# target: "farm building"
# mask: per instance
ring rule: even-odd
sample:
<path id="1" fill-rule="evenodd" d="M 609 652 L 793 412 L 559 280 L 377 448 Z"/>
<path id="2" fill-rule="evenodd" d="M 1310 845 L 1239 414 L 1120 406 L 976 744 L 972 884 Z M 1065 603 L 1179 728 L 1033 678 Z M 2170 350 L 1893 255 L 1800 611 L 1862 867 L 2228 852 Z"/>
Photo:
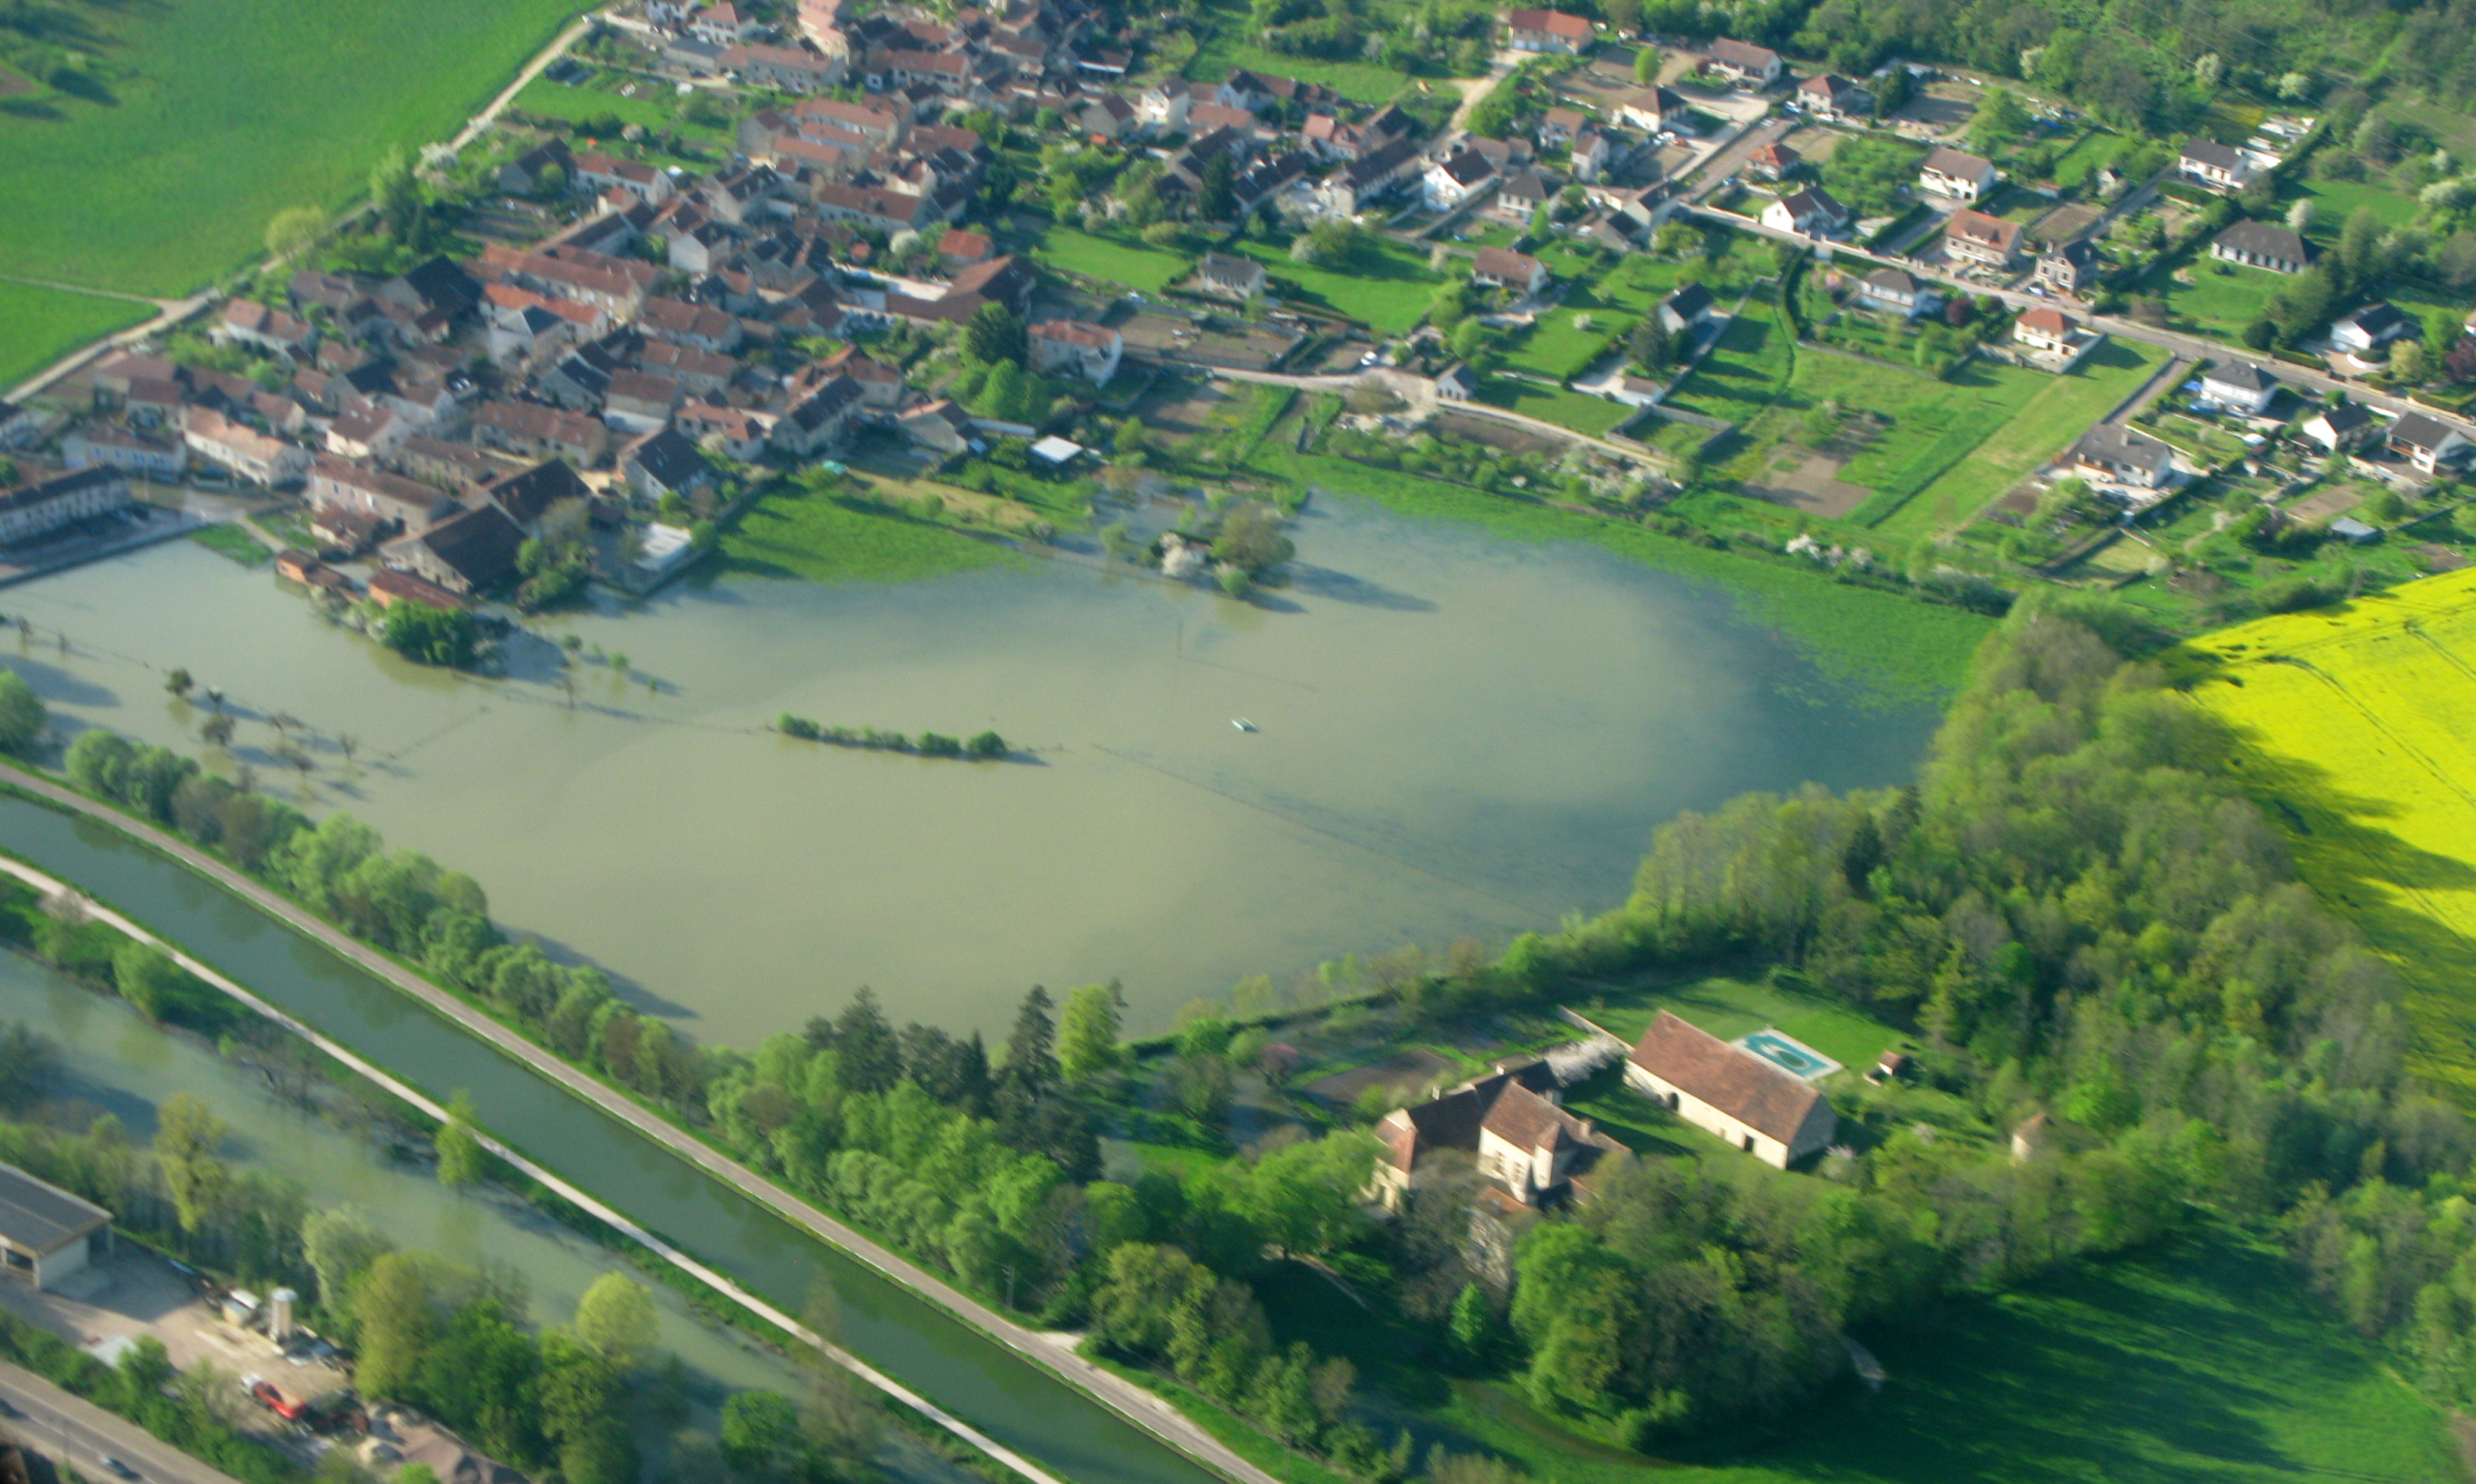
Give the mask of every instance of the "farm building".
<path id="1" fill-rule="evenodd" d="M 1624 1070 L 1627 1084 L 1683 1119 L 1779 1169 L 1828 1145 L 1837 1130 L 1836 1117 L 1827 1101 L 1813 1086 L 1771 1062 L 1729 1044 L 1663 1009 L 1633 1048 Z"/>
<path id="2" fill-rule="evenodd" d="M 0 1165 L 0 1268 L 9 1277 L 30 1281 L 37 1289 L 49 1289 L 87 1267 L 91 1257 L 111 1251 L 111 1212 L 12 1166 Z"/>

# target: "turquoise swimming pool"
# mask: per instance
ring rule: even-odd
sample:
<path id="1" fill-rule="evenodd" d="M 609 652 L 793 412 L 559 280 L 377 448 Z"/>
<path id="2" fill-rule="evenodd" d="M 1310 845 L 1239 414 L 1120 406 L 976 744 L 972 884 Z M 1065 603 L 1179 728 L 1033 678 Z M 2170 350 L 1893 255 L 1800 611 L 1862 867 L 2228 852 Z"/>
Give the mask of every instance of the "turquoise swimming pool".
<path id="1" fill-rule="evenodd" d="M 1773 1029 L 1766 1029 L 1748 1034 L 1738 1043 L 1746 1050 L 1802 1079 L 1811 1081 L 1839 1069 L 1839 1063 Z"/>

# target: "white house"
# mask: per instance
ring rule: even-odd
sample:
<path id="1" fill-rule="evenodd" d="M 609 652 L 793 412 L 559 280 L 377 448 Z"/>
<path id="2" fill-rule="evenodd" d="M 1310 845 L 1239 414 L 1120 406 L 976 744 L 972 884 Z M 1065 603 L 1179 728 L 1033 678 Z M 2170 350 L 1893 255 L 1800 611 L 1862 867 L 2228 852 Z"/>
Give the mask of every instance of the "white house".
<path id="1" fill-rule="evenodd" d="M 1496 174 L 1495 166 L 1485 156 L 1472 150 L 1457 150 L 1450 155 L 1430 164 L 1422 179 L 1422 192 L 1424 203 L 1430 210 L 1448 210 L 1456 209 L 1489 186 Z"/>
<path id="2" fill-rule="evenodd" d="M 2212 366 L 2201 378 L 2201 396 L 2224 409 L 2249 416 L 2258 415 L 2265 411 L 2278 391 L 2280 383 L 2260 366 L 2245 362 L 2231 360 Z"/>
<path id="3" fill-rule="evenodd" d="M 1515 50 L 1558 55 L 1574 55 L 1592 44 L 1595 30 L 1591 21 L 1582 16 L 1551 10 L 1517 9 L 1507 13 L 1508 44 Z"/>
<path id="4" fill-rule="evenodd" d="M 1800 81 L 1795 90 L 1796 100 L 1808 118 L 1838 123 L 1871 107 L 1871 98 L 1852 81 L 1832 73 L 1825 73 Z"/>
<path id="5" fill-rule="evenodd" d="M 1479 286 L 1509 288 L 1525 295 L 1538 292 L 1548 282 L 1550 274 L 1538 258 L 1505 249 L 1481 248 L 1474 256 L 1471 281 Z"/>
<path id="6" fill-rule="evenodd" d="M 1845 230 L 1849 220 L 1848 211 L 1820 186 L 1799 190 L 1772 202 L 1763 212 L 1761 222 L 1766 228 L 1818 237 L 1833 236 Z"/>
<path id="7" fill-rule="evenodd" d="M 2317 445 L 2326 453 L 2360 447 L 2379 430 L 2379 424 L 2362 404 L 2347 402 L 2334 405 L 2303 423 L 2300 430 L 2304 437 Z"/>
<path id="8" fill-rule="evenodd" d="M 1123 356 L 1124 338 L 1119 331 L 1078 320 L 1061 319 L 1041 322 L 1031 327 L 1030 339 L 1034 369 L 1043 374 L 1069 373 L 1082 378 L 1095 385 L 1106 385 L 1118 369 Z"/>
<path id="9" fill-rule="evenodd" d="M 2075 446 L 2071 455 L 2075 468 L 2088 478 L 2142 489 L 2155 489 L 2164 484 L 2171 468 L 2172 451 L 2166 443 L 2119 426 L 2104 424 L 2088 432 Z"/>
<path id="10" fill-rule="evenodd" d="M 1918 184 L 1924 190 L 1955 201 L 1973 202 L 1991 192 L 1999 182 L 2000 174 L 1990 161 L 1950 148 L 1939 147 L 1930 152 L 1921 165 Z"/>
<path id="11" fill-rule="evenodd" d="M 2255 173 L 2252 161 L 2244 151 L 2204 138 L 2194 138 L 2183 147 L 2178 163 L 2179 172 L 2192 182 L 2220 190 L 2233 191 L 2243 189 Z"/>
<path id="12" fill-rule="evenodd" d="M 2211 242 L 2210 253 L 2215 259 L 2285 274 L 2300 273 L 2308 263 L 2308 250 L 2301 235 L 2280 224 L 2247 220 L 2231 225 Z"/>
<path id="13" fill-rule="evenodd" d="M 1559 1083 L 1550 1065 L 1540 1057 L 1498 1060 L 1489 1074 L 1427 1101 L 1388 1114 L 1374 1129 L 1384 1150 L 1374 1171 L 1370 1194 L 1389 1209 L 1400 1210 L 1411 1190 L 1413 1175 L 1422 1156 L 1438 1149 L 1471 1152 L 1476 1173 L 1523 1206 L 1536 1208 L 1559 1204 L 1567 1198 L 1576 1177 L 1586 1175 L 1602 1158 L 1622 1156 L 1622 1145 L 1559 1106 Z"/>
<path id="14" fill-rule="evenodd" d="M 1705 58 L 1709 68 L 1735 83 L 1768 87 L 1780 76 L 1783 64 L 1779 54 L 1771 49 L 1729 38 L 1721 38 L 1713 42 Z"/>
<path id="15" fill-rule="evenodd" d="M 2061 310 L 2040 306 L 2023 312 L 2014 324 L 2014 342 L 2031 351 L 2051 355 L 2070 355 L 2077 327 L 2075 322 Z"/>
<path id="16" fill-rule="evenodd" d="M 2385 346 L 2416 329 L 2414 321 L 2387 301 L 2367 305 L 2333 322 L 2330 331 L 2330 340 L 2334 349 L 2347 354 L 2360 356 Z"/>
<path id="17" fill-rule="evenodd" d="M 1931 287 L 1897 268 L 1882 267 L 1865 276 L 1856 285 L 1856 297 L 1865 307 L 1913 317 L 1932 309 L 1937 297 Z"/>
<path id="18" fill-rule="evenodd" d="M 1715 307 L 1713 296 L 1704 284 L 1693 284 L 1679 287 L 1659 304 L 1656 312 L 1661 328 L 1672 336 L 1682 336 L 1709 322 Z"/>
<path id="19" fill-rule="evenodd" d="M 1836 1115 L 1820 1093 L 1800 1078 L 1663 1010 L 1633 1048 L 1623 1070 L 1627 1085 L 1690 1123 L 1778 1169 L 1827 1147 L 1837 1130 Z"/>
<path id="20" fill-rule="evenodd" d="M 2418 472 L 2429 475 L 2435 473 L 2439 462 L 2452 458 L 2468 445 L 2467 439 L 2456 430 L 2421 412 L 2411 412 L 2400 415 L 2389 427 L 2386 441 L 2390 449 L 2408 459 Z"/>

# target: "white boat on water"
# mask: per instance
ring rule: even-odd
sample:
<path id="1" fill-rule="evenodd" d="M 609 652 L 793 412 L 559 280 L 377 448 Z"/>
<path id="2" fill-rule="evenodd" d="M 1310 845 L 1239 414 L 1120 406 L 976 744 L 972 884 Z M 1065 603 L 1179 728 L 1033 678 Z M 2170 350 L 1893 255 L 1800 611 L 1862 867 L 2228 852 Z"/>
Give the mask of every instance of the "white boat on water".
<path id="1" fill-rule="evenodd" d="M 1235 729 L 1245 732 L 1256 732 L 1259 729 L 1251 721 L 1242 718 L 1233 718 L 1231 724 Z"/>

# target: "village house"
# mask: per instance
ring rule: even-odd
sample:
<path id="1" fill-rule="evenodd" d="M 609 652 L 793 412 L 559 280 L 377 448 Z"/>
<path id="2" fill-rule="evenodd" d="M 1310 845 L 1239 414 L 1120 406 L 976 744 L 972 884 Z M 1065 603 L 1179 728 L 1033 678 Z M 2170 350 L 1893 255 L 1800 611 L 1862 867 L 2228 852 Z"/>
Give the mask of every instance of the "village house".
<path id="1" fill-rule="evenodd" d="M 2069 457 L 2074 470 L 2085 478 L 2142 490 L 2156 490 L 2166 483 L 2171 469 L 2173 449 L 2162 441 L 2121 426 L 2107 424 L 2092 429 L 2075 444 Z"/>
<path id="2" fill-rule="evenodd" d="M 1426 1101 L 1394 1111 L 1377 1124 L 1375 1133 L 1383 1150 L 1374 1168 L 1370 1193 L 1390 1211 L 1407 1206 L 1418 1164 L 1430 1153 L 1450 1150 L 1471 1154 L 1475 1174 L 1523 1207 L 1543 1208 L 1566 1203 L 1574 1193 L 1576 1178 L 1586 1178 L 1601 1162 L 1623 1156 L 1623 1146 L 1559 1105 L 1559 1083 L 1551 1064 L 1536 1056 L 1497 1061 L 1489 1074 Z"/>
<path id="3" fill-rule="evenodd" d="M 2178 162 L 2178 169 L 2185 179 L 2205 186 L 2223 191 L 2240 191 L 2250 183 L 2255 171 L 2251 161 L 2244 151 L 2197 136 L 2183 146 Z"/>
<path id="4" fill-rule="evenodd" d="M 17 546 L 46 536 L 68 526 L 133 507 L 135 504 L 126 472 L 102 462 L 65 471 L 39 471 L 0 495 L 0 546 Z"/>
<path id="5" fill-rule="evenodd" d="M 1588 125 L 1590 117 L 1579 110 L 1564 107 L 1553 107 L 1545 111 L 1535 130 L 1536 137 L 1544 150 L 1568 144 L 1575 135 Z"/>
<path id="6" fill-rule="evenodd" d="M 1856 296 L 1863 307 L 1894 313 L 1913 318 L 1931 309 L 1938 298 L 1929 286 L 1898 268 L 1883 267 L 1867 274 L 1856 285 Z"/>
<path id="7" fill-rule="evenodd" d="M 1496 166 L 1483 153 L 1463 147 L 1430 164 L 1422 179 L 1423 201 L 1430 210 L 1448 211 L 1456 210 L 1491 186 L 1496 176 Z"/>
<path id="8" fill-rule="evenodd" d="M 455 508 L 446 492 L 433 484 L 322 456 L 312 463 L 306 480 L 302 498 L 313 509 L 330 507 L 359 511 L 383 525 L 418 532 Z"/>
<path id="9" fill-rule="evenodd" d="M 736 379 L 741 368 L 738 360 L 693 347 L 661 340 L 645 344 L 637 356 L 639 369 L 672 379 L 692 395 L 708 396 L 722 392 Z"/>
<path id="10" fill-rule="evenodd" d="M 1415 140 L 1405 137 L 1393 140 L 1326 177 L 1315 186 L 1315 199 L 1323 210 L 1336 215 L 1355 215 L 1367 205 L 1394 189 L 1402 180 L 1418 171 L 1422 160 Z"/>
<path id="11" fill-rule="evenodd" d="M 752 461 L 761 456 L 770 433 L 770 424 L 763 415 L 750 410 L 693 401 L 681 407 L 674 416 L 673 427 L 701 445 L 742 462 Z"/>
<path id="12" fill-rule="evenodd" d="M 1871 110 L 1871 96 L 1848 79 L 1831 72 L 1805 79 L 1797 85 L 1795 96 L 1808 119 L 1838 123 Z"/>
<path id="13" fill-rule="evenodd" d="M 1591 21 L 1582 16 L 1552 10 L 1516 9 L 1507 13 L 1507 44 L 1515 50 L 1554 55 L 1575 55 L 1592 45 L 1595 29 Z"/>
<path id="14" fill-rule="evenodd" d="M 1715 309 L 1715 301 L 1707 287 L 1699 283 L 1680 286 L 1663 299 L 1654 311 L 1662 329 L 1671 336 L 1682 337 L 1711 322 Z"/>
<path id="15" fill-rule="evenodd" d="M 1597 183 L 1622 161 L 1627 152 L 1625 145 L 1616 136 L 1593 127 L 1585 127 L 1575 134 L 1571 144 L 1568 163 L 1573 180 L 1585 184 Z"/>
<path id="16" fill-rule="evenodd" d="M 1969 209 L 1954 210 L 1944 231 L 1944 255 L 1955 263 L 2007 269 L 2018 252 L 2021 230 L 2020 224 Z"/>
<path id="17" fill-rule="evenodd" d="M 191 409 L 183 428 L 184 442 L 195 455 L 243 480 L 277 489 L 299 483 L 310 465 L 310 454 L 300 446 L 256 431 L 223 415 L 201 408 Z"/>
<path id="18" fill-rule="evenodd" d="M 81 424 L 63 436 L 61 445 L 63 461 L 71 470 L 96 466 L 109 467 L 133 476 L 168 482 L 178 480 L 187 469 L 188 455 L 185 445 L 111 423 L 93 422 Z"/>
<path id="19" fill-rule="evenodd" d="M 1506 249 L 1481 248 L 1474 255 L 1470 281 L 1478 286 L 1508 289 L 1523 297 L 1537 294 L 1549 281 L 1548 271 L 1538 258 Z"/>
<path id="20" fill-rule="evenodd" d="M 2094 282 L 2100 265 L 2099 254 L 2094 243 L 2084 238 L 2074 240 L 2042 256 L 2037 262 L 2033 283 L 2038 286 L 2067 296 L 2078 297 Z"/>
<path id="21" fill-rule="evenodd" d="M 684 496 L 714 479 L 714 468 L 695 445 L 674 429 L 663 429 L 631 445 L 620 458 L 620 467 L 632 494 L 643 501 L 657 502 L 665 496 Z"/>
<path id="22" fill-rule="evenodd" d="M 1267 274 L 1262 264 L 1250 258 L 1213 252 L 1204 254 L 1195 269 L 1194 282 L 1196 291 L 1243 303 L 1264 293 Z"/>
<path id="23" fill-rule="evenodd" d="M 1784 143 L 1773 141 L 1757 148 L 1747 160 L 1748 167 L 1759 180 L 1782 181 L 1795 174 L 1801 167 L 1802 160 L 1797 151 Z"/>
<path id="24" fill-rule="evenodd" d="M 332 419 L 323 437 L 325 450 L 349 460 L 368 460 L 389 457 L 417 432 L 411 420 L 399 415 L 391 407 L 357 400 Z"/>
<path id="25" fill-rule="evenodd" d="M 1779 1067 L 1662 1010 L 1631 1050 L 1623 1071 L 1627 1085 L 1686 1122 L 1781 1170 L 1827 1147 L 1837 1130 L 1836 1115 L 1819 1090 Z"/>
<path id="26" fill-rule="evenodd" d="M 950 399 L 939 398 L 902 412 L 896 426 L 910 447 L 927 451 L 942 458 L 960 454 L 975 446 L 972 419 L 968 413 Z"/>
<path id="27" fill-rule="evenodd" d="M 394 568 L 382 568 L 371 575 L 367 588 L 371 601 L 383 611 L 401 602 L 410 602 L 446 611 L 468 610 L 473 605 L 457 593 L 412 572 Z"/>
<path id="28" fill-rule="evenodd" d="M 1681 95 L 1667 87 L 1655 87 L 1624 97 L 1618 107 L 1619 122 L 1652 135 L 1667 132 L 1689 133 L 1689 106 Z"/>
<path id="29" fill-rule="evenodd" d="M 666 426 L 674 409 L 683 398 L 680 384 L 673 379 L 641 371 L 625 369 L 612 373 L 606 390 L 602 420 L 614 429 L 626 433 L 643 433 Z"/>
<path id="30" fill-rule="evenodd" d="M 774 425 L 769 435 L 770 446 L 797 457 L 813 458 L 840 448 L 847 439 L 850 426 L 860 410 L 864 393 L 858 383 L 847 376 L 835 375 L 802 394 L 786 413 Z"/>
<path id="31" fill-rule="evenodd" d="M 2279 381 L 2258 365 L 2235 359 L 2214 363 L 2201 377 L 2201 396 L 2225 410 L 2246 416 L 2258 416 L 2265 412 L 2280 388 Z"/>
<path id="32" fill-rule="evenodd" d="M 537 145 L 513 161 L 500 166 L 495 180 L 500 192 L 515 195 L 532 195 L 555 186 L 563 190 L 575 187 L 575 156 L 564 139 L 554 136 Z"/>
<path id="33" fill-rule="evenodd" d="M 1477 391 L 1477 379 L 1465 363 L 1454 362 L 1438 373 L 1431 381 L 1432 393 L 1440 402 L 1468 402 Z"/>
<path id="34" fill-rule="evenodd" d="M 293 358 L 305 356 L 315 344 L 316 332 L 304 320 L 251 299 L 233 299 L 224 304 L 217 323 L 209 337 L 217 343 L 246 345 Z"/>
<path id="35" fill-rule="evenodd" d="M 543 519 L 554 506 L 569 501 L 592 502 L 595 493 L 564 459 L 549 458 L 524 469 L 495 473 L 472 483 L 471 492 L 498 507 L 527 535 L 537 535 Z"/>
<path id="36" fill-rule="evenodd" d="M 600 419 L 583 413 L 528 403 L 489 400 L 477 406 L 472 418 L 472 433 L 476 442 L 526 457 L 563 457 L 582 467 L 590 467 L 601 458 L 608 444 L 608 430 Z"/>
<path id="37" fill-rule="evenodd" d="M 1531 220 L 1535 212 L 1554 195 L 1554 188 L 1547 179 L 1535 170 L 1519 170 L 1505 176 L 1488 209 L 1489 213 L 1502 220 L 1525 224 Z"/>
<path id="38" fill-rule="evenodd" d="M 1976 201 L 1993 190 L 2001 177 L 1991 161 L 1954 149 L 1939 147 L 1930 152 L 1920 166 L 1918 184 L 1924 190 L 1952 200 L 1966 202 Z"/>
<path id="39" fill-rule="evenodd" d="M 1031 327 L 1030 337 L 1034 369 L 1044 375 L 1069 374 L 1080 377 L 1097 386 L 1105 385 L 1117 371 L 1123 356 L 1124 337 L 1117 330 L 1077 320 L 1058 319 L 1040 322 Z"/>
<path id="40" fill-rule="evenodd" d="M 2013 338 L 2015 344 L 2036 353 L 2054 356 L 2069 356 L 2074 348 L 2074 339 L 2078 327 L 2072 318 L 2059 309 L 2041 306 L 2027 310 L 2019 315 L 2014 326 Z"/>
<path id="41" fill-rule="evenodd" d="M 1760 222 L 1773 231 L 1789 232 L 1814 237 L 1833 237 L 1845 231 L 1850 219 L 1846 210 L 1826 189 L 1818 186 L 1801 189 L 1774 201 L 1764 210 Z"/>
<path id="42" fill-rule="evenodd" d="M 666 297 L 647 298 L 636 323 L 640 331 L 658 339 L 718 355 L 726 355 L 737 349 L 744 335 L 737 318 L 710 306 Z"/>
<path id="43" fill-rule="evenodd" d="M 1779 53 L 1771 49 L 1730 38 L 1721 38 L 1712 43 L 1706 57 L 1706 64 L 1710 70 L 1741 86 L 1769 87 L 1780 77 L 1783 65 Z"/>
<path id="44" fill-rule="evenodd" d="M 2389 425 L 2385 441 L 2389 450 L 2407 459 L 2417 472 L 2429 476 L 2437 473 L 2439 464 L 2457 458 L 2468 445 L 2467 439 L 2456 430 L 2424 413 L 2412 411 L 2402 414 Z"/>
<path id="45" fill-rule="evenodd" d="M 2319 447 L 2325 454 L 2361 448 L 2380 431 L 2380 425 L 2364 405 L 2351 402 L 2340 402 L 2330 406 L 2302 424 L 2299 430 L 2303 436 Z"/>
<path id="46" fill-rule="evenodd" d="M 575 156 L 574 181 L 591 194 L 601 196 L 617 189 L 652 206 L 662 206 L 678 192 L 668 172 L 644 162 L 614 158 L 604 154 L 590 152 Z"/>
<path id="47" fill-rule="evenodd" d="M 2284 274 L 2298 274 L 2308 265 L 2308 249 L 2301 235 L 2280 224 L 2249 220 L 2234 223 L 2211 241 L 2210 254 L 2216 259 Z"/>
<path id="48" fill-rule="evenodd" d="M 2415 322 L 2387 301 L 2377 301 L 2340 318 L 2331 325 L 2329 336 L 2333 349 L 2352 356 L 2365 357 L 2415 331 Z"/>
<path id="49" fill-rule="evenodd" d="M 524 532 L 496 505 L 483 504 L 463 509 L 420 532 L 396 538 L 381 547 L 381 559 L 391 569 L 410 574 L 460 596 L 482 595 L 511 584 L 518 577 L 517 555 L 525 539 Z"/>
<path id="50" fill-rule="evenodd" d="M 736 73 L 744 84 L 788 92 L 808 94 L 826 92 L 841 82 L 845 67 L 840 60 L 795 48 L 744 43 L 727 48 L 717 61 L 726 73 Z"/>

